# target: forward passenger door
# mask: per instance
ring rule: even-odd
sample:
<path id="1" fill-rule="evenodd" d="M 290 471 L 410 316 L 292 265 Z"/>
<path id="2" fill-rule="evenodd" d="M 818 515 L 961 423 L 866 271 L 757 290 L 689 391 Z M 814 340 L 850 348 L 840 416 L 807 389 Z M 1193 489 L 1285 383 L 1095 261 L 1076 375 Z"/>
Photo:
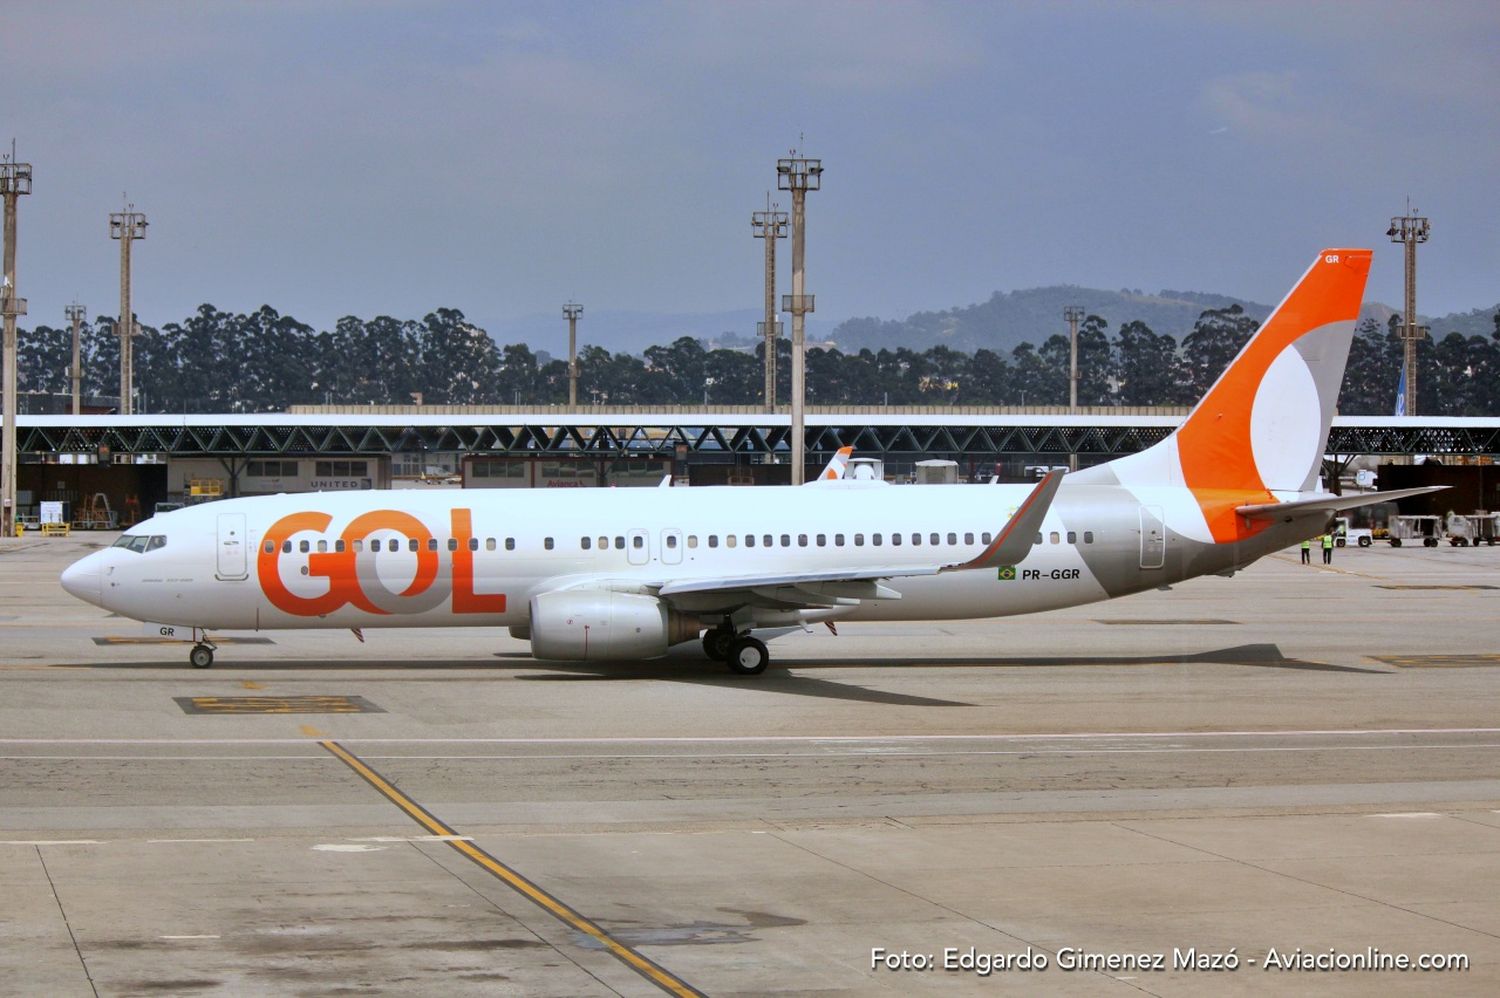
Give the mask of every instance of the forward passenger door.
<path id="1" fill-rule="evenodd" d="M 627 538 L 627 559 L 630 565 L 646 565 L 649 561 L 650 554 L 649 545 L 649 531 L 639 528 L 629 530 Z"/>

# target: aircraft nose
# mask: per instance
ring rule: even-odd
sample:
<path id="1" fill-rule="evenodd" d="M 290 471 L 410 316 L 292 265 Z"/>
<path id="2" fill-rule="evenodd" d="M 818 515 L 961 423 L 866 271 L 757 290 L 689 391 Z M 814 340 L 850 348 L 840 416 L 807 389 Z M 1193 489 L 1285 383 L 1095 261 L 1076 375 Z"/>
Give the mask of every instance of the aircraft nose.
<path id="1" fill-rule="evenodd" d="M 68 593 L 81 600 L 97 606 L 101 605 L 101 553 L 94 552 L 75 562 L 62 572 L 60 580 L 62 586 Z"/>

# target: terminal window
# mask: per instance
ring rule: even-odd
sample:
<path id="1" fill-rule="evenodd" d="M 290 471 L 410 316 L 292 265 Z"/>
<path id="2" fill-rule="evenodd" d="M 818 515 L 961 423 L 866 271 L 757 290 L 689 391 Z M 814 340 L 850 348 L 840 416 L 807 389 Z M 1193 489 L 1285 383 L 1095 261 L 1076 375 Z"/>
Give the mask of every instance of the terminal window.
<path id="1" fill-rule="evenodd" d="M 368 461 L 347 461 L 343 460 L 329 461 L 320 460 L 315 463 L 315 475 L 321 478 L 333 477 L 337 478 L 362 477 L 368 475 Z"/>
<path id="2" fill-rule="evenodd" d="M 299 463 L 294 460 L 259 460 L 246 462 L 244 474 L 251 478 L 267 478 L 296 477 L 299 472 Z"/>

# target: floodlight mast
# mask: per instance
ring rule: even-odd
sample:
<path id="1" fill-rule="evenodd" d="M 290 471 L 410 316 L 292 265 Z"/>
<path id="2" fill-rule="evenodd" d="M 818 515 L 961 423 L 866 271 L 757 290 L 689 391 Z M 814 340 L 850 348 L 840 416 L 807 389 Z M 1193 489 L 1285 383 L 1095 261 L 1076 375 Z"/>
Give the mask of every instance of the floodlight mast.
<path id="1" fill-rule="evenodd" d="M 3 355 L 4 373 L 0 388 L 4 394 L 0 457 L 0 536 L 15 536 L 17 515 L 17 435 L 16 420 L 18 397 L 16 317 L 26 314 L 26 300 L 17 296 L 16 269 L 17 207 L 18 196 L 31 194 L 32 164 L 15 162 L 14 142 L 11 153 L 0 160 L 0 195 L 3 199 L 3 283 L 0 287 L 0 314 L 3 318 Z"/>
<path id="2" fill-rule="evenodd" d="M 777 349 L 782 325 L 777 319 L 775 288 L 776 240 L 787 237 L 788 213 L 775 210 L 776 206 L 770 203 L 767 193 L 767 210 L 752 212 L 752 226 L 754 237 L 765 241 L 764 307 L 764 320 L 757 324 L 757 332 L 762 338 L 764 353 L 764 387 L 763 400 L 768 412 L 774 412 L 776 404 Z"/>
<path id="3" fill-rule="evenodd" d="M 1427 335 L 1427 328 L 1417 324 L 1416 303 L 1416 246 L 1428 240 L 1430 233 L 1429 218 L 1415 215 L 1408 205 L 1407 215 L 1392 218 L 1387 234 L 1391 241 L 1403 243 L 1405 248 L 1405 308 L 1400 335 L 1403 345 L 1403 360 L 1404 382 L 1403 411 L 1406 416 L 1417 416 L 1417 344 Z"/>
<path id="4" fill-rule="evenodd" d="M 131 305 L 131 244 L 136 240 L 145 238 L 148 223 L 144 214 L 133 210 L 133 204 L 126 203 L 124 211 L 109 214 L 110 237 L 121 243 L 120 274 L 120 315 L 115 329 L 120 339 L 120 392 L 119 413 L 124 416 L 134 414 L 133 381 L 133 337 L 137 334 Z"/>
<path id="5" fill-rule="evenodd" d="M 1081 306 L 1070 305 L 1064 308 L 1063 315 L 1069 326 L 1070 332 L 1069 413 L 1077 415 L 1078 405 L 1079 367 L 1078 362 L 1078 326 L 1085 313 Z M 1070 471 L 1078 471 L 1078 457 L 1075 450 L 1069 454 Z"/>
<path id="6" fill-rule="evenodd" d="M 792 157 L 777 160 L 778 188 L 792 193 L 792 293 L 783 297 L 783 309 L 792 314 L 791 382 L 791 484 L 802 485 L 805 476 L 804 415 L 805 401 L 805 315 L 814 311 L 814 296 L 805 292 L 805 237 L 806 233 L 805 204 L 806 192 L 820 190 L 821 160 L 799 157 L 794 149 Z"/>
<path id="7" fill-rule="evenodd" d="M 71 364 L 69 373 L 71 392 L 71 411 L 73 415 L 81 415 L 81 384 L 82 380 L 81 363 L 81 323 L 86 317 L 86 307 L 75 302 L 65 307 L 65 314 L 71 324 Z"/>
<path id="8" fill-rule="evenodd" d="M 578 371 L 577 356 L 577 342 L 576 331 L 578 318 L 583 314 L 583 305 L 570 301 L 562 306 L 563 314 L 569 323 L 569 354 L 568 367 L 569 389 L 569 408 L 577 408 Z"/>

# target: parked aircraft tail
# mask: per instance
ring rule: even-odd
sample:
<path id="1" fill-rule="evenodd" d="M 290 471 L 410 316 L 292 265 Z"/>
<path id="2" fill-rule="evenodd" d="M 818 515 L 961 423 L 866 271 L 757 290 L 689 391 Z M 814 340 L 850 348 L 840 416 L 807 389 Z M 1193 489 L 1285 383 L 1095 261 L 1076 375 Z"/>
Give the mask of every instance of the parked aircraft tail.
<path id="1" fill-rule="evenodd" d="M 1247 525 L 1236 522 L 1236 509 L 1250 502 L 1276 502 L 1272 492 L 1304 492 L 1315 489 L 1371 261 L 1371 249 L 1325 249 L 1170 438 L 1141 453 L 1078 474 L 1076 481 L 1120 482 L 1129 485 L 1174 485 L 1187 487 L 1195 497 L 1214 541 L 1230 541 L 1245 535 Z"/>
<path id="2" fill-rule="evenodd" d="M 1268 318 L 1175 434 L 1185 484 L 1194 491 L 1224 489 L 1280 491 L 1304 491 L 1315 488 L 1373 252 L 1365 249 L 1329 249 L 1322 252 L 1297 285 Z"/>

